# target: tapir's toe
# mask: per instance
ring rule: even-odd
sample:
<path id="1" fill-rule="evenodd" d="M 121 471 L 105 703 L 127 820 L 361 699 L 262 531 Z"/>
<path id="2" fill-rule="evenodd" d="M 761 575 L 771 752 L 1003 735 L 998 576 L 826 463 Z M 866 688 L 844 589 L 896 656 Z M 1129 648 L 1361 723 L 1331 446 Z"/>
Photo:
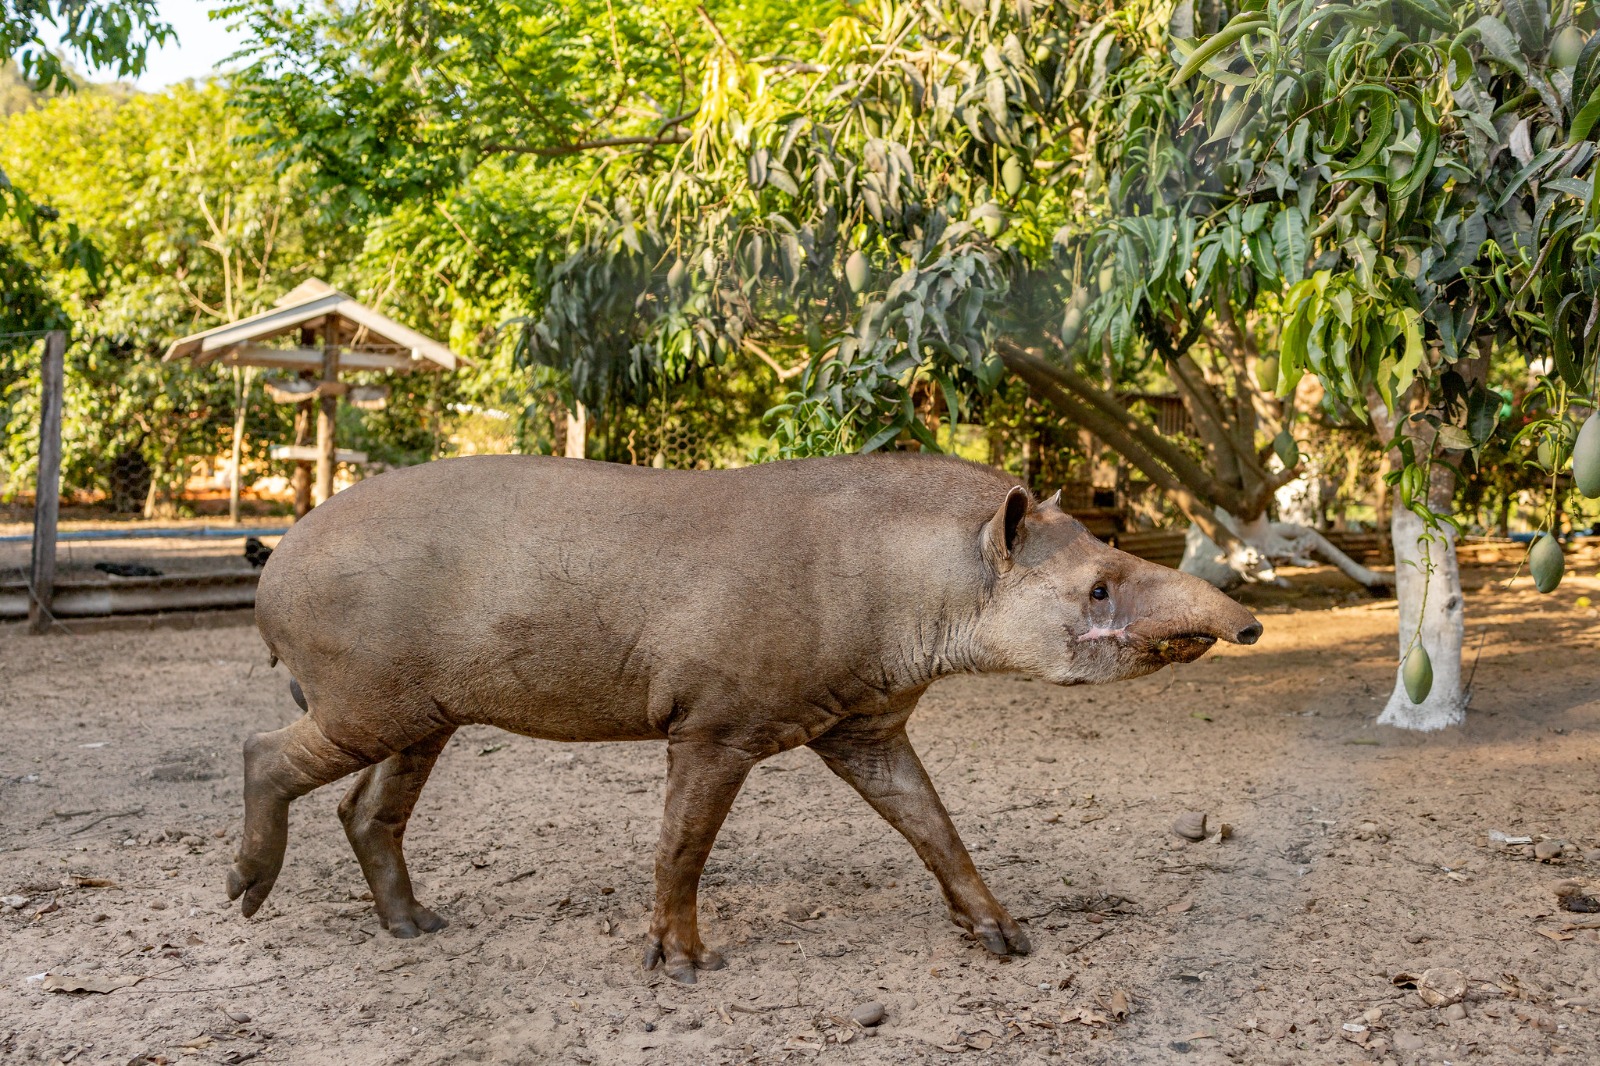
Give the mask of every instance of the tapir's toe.
<path id="1" fill-rule="evenodd" d="M 227 895 L 230 900 L 240 899 L 242 895 L 241 912 L 245 918 L 252 917 L 259 909 L 270 892 L 276 879 L 276 872 L 269 874 L 254 872 L 242 859 L 229 869 L 226 880 Z"/>
<path id="2" fill-rule="evenodd" d="M 681 947 L 670 946 L 660 937 L 651 934 L 647 941 L 643 959 L 644 969 L 650 970 L 659 965 L 663 966 L 668 977 L 679 984 L 696 985 L 698 971 L 720 970 L 726 966 L 726 961 L 721 954 L 701 944 L 692 952 Z"/>
<path id="3" fill-rule="evenodd" d="M 438 932 L 448 925 L 448 921 L 442 916 L 413 900 L 396 908 L 386 916 L 380 913 L 380 921 L 394 937 L 404 939 L 416 938 L 424 933 Z"/>
<path id="4" fill-rule="evenodd" d="M 988 951 L 997 955 L 1023 955 L 1031 953 L 1031 943 L 1019 925 L 1002 909 L 998 909 L 997 913 L 980 917 L 970 917 L 952 909 L 951 917 Z"/>

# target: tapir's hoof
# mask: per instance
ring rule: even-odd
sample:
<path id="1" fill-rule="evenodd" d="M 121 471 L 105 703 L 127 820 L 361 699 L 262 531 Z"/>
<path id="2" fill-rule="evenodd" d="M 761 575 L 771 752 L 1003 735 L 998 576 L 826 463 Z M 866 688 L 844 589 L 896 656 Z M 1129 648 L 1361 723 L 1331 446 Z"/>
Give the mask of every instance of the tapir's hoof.
<path id="1" fill-rule="evenodd" d="M 275 875 L 267 876 L 253 873 L 247 870 L 242 863 L 236 862 L 229 870 L 226 878 L 228 899 L 232 900 L 239 899 L 242 895 L 241 911 L 244 917 L 249 918 L 257 912 L 271 890 L 275 881 Z"/>
<path id="2" fill-rule="evenodd" d="M 404 939 L 416 938 L 423 933 L 437 932 L 448 926 L 448 921 L 440 915 L 421 905 L 413 902 L 409 907 L 390 917 L 386 918 L 380 914 L 380 921 L 394 937 Z"/>
<path id="3" fill-rule="evenodd" d="M 668 956 L 661 940 L 651 935 L 646 947 L 643 963 L 646 971 L 664 963 L 665 974 L 678 984 L 693 985 L 697 983 L 697 972 L 703 970 L 717 970 L 726 967 L 726 961 L 719 953 L 702 945 L 697 954 L 692 954 L 679 950 Z"/>
<path id="4" fill-rule="evenodd" d="M 988 951 L 997 955 L 1025 955 L 1031 953 L 1031 944 L 1027 936 L 1011 917 L 1002 911 L 997 917 L 987 917 L 975 920 L 953 913 L 951 917 Z"/>

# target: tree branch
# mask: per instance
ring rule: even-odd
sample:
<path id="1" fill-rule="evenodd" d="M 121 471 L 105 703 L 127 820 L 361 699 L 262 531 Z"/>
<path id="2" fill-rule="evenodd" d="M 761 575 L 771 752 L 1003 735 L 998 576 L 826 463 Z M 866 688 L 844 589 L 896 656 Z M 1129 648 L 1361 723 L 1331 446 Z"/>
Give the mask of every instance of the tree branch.
<path id="1" fill-rule="evenodd" d="M 657 146 L 681 144 L 689 140 L 689 133 L 679 130 L 670 130 L 654 135 L 621 136 L 602 138 L 552 146 L 538 146 L 492 142 L 479 147 L 484 154 L 517 154 L 548 158 L 568 156 L 599 149 L 632 146 Z M 682 122 L 687 115 L 668 122 Z"/>
<path id="2" fill-rule="evenodd" d="M 1070 419 L 1088 429 L 1118 451 L 1172 499 L 1189 519 L 1230 556 L 1245 551 L 1243 541 L 1217 518 L 1213 506 L 1201 498 L 1152 455 L 1143 441 L 1130 434 L 1119 422 L 1066 390 L 1049 371 L 1057 369 L 1042 358 L 1016 345 L 1002 341 L 996 348 L 1006 365 L 1045 399 Z"/>
<path id="3" fill-rule="evenodd" d="M 1052 379 L 1057 386 L 1067 390 L 1099 411 L 1116 425 L 1124 435 L 1137 440 L 1140 447 L 1163 464 L 1186 485 L 1205 498 L 1210 505 L 1232 510 L 1238 492 L 1218 481 L 1159 433 L 1142 424 L 1121 404 L 1070 367 L 1053 363 L 1008 341 L 1001 340 L 996 349 L 1008 367 L 1021 374 L 1020 364 L 1028 363 L 1035 374 Z"/>

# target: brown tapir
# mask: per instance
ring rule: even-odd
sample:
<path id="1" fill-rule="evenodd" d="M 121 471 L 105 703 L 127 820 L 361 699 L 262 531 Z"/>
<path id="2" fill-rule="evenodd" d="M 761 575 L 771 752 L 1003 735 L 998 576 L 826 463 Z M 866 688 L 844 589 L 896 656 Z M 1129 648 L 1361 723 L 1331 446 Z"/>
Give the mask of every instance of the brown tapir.
<path id="1" fill-rule="evenodd" d="M 318 507 L 283 538 L 260 577 L 256 620 L 271 653 L 288 665 L 306 714 L 292 725 L 245 742 L 245 830 L 227 890 L 251 916 L 270 892 L 285 857 L 288 803 L 319 786 L 361 771 L 338 809 L 383 923 L 397 937 L 440 929 L 446 922 L 415 899 L 400 846 L 409 816 L 435 760 L 459 725 L 479 722 L 554 741 L 667 740 L 666 805 L 656 859 L 656 905 L 643 960 L 685 983 L 723 963 L 697 932 L 697 885 L 715 837 L 745 778 L 761 759 L 806 744 L 906 837 L 939 880 L 954 920 L 993 953 L 1027 952 L 1027 937 L 985 886 L 907 738 L 905 725 L 921 694 L 940 676 L 1015 671 L 1064 685 L 1132 678 L 1201 656 L 1216 640 L 1253 644 L 1263 629 L 1248 611 L 1200 580 L 1104 546 L 1078 522 L 995 469 L 945 457 L 857 456 L 793 461 L 720 472 L 676 472 L 545 457 L 495 456 L 441 461 L 375 476 Z"/>

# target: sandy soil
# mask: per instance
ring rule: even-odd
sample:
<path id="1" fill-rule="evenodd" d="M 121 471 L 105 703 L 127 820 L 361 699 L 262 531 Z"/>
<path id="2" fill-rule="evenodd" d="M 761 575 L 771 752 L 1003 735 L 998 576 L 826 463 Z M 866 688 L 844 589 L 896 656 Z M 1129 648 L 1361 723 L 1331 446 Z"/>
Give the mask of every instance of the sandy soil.
<path id="1" fill-rule="evenodd" d="M 379 929 L 335 816 L 336 786 L 297 803 L 287 869 L 260 917 L 243 921 L 220 889 L 239 823 L 239 747 L 246 735 L 293 719 L 285 682 L 250 627 L 27 638 L 13 625 L 0 635 L 0 892 L 22 906 L 0 908 L 0 1059 L 7 1062 L 670 1063 L 824 1059 L 837 1062 L 1346 1063 L 1597 1061 L 1599 1035 L 1600 917 L 1558 910 L 1554 884 L 1600 875 L 1600 662 L 1596 610 L 1576 605 L 1600 580 L 1573 577 L 1551 598 L 1480 570 L 1469 574 L 1471 641 L 1484 639 L 1470 724 L 1445 736 L 1413 737 L 1373 726 L 1393 671 L 1393 603 L 1353 603 L 1336 578 L 1314 573 L 1300 595 L 1263 597 L 1264 641 L 1115 688 L 1061 690 L 1016 678 L 955 678 L 933 688 L 913 722 L 913 736 L 991 887 L 1032 932 L 1035 954 L 1016 960 L 990 957 L 947 922 L 933 882 L 906 845 L 806 751 L 791 752 L 757 769 L 724 830 L 704 881 L 703 930 L 731 962 L 689 990 L 639 968 L 665 759 L 658 744 L 557 746 L 475 728 L 461 731 L 439 764 L 407 838 L 420 895 L 453 920 L 441 935 L 397 941 Z M 1452 967 L 1471 980 L 1461 1008 L 1432 1009 L 1393 978 Z M 1186 808 L 1232 825 L 1230 840 L 1187 844 L 1168 830 Z M 45 991 L 43 974 L 149 979 L 104 995 Z M 1553 864 L 1489 839 L 1493 832 L 1569 843 Z M 888 1017 L 870 1034 L 849 1018 L 864 1001 L 882 1002 Z"/>

